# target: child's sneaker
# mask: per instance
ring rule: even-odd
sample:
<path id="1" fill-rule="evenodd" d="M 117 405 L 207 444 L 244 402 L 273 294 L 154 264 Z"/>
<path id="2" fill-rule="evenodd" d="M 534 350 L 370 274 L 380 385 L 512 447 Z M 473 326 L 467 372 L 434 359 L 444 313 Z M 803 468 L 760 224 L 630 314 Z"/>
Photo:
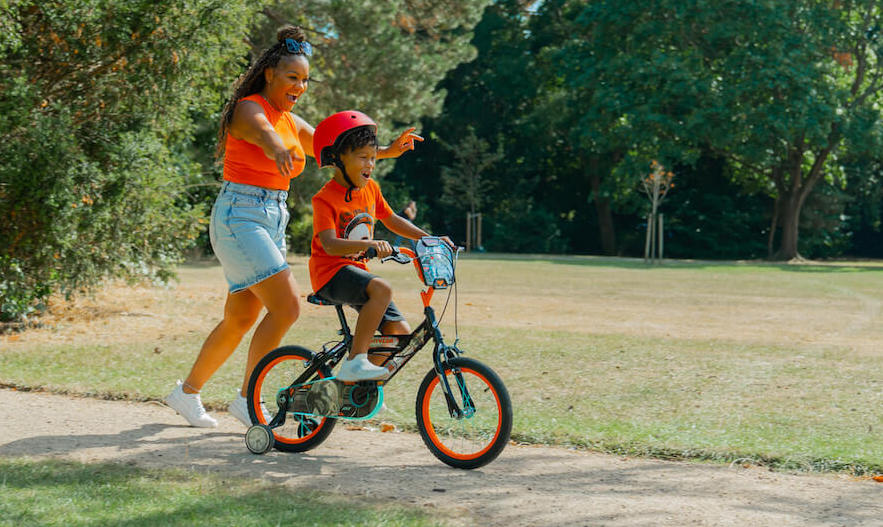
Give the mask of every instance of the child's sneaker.
<path id="1" fill-rule="evenodd" d="M 237 390 L 237 396 L 233 402 L 229 405 L 228 410 L 230 413 L 246 426 L 249 427 L 253 424 L 249 415 L 247 399 L 246 397 L 242 396 L 239 390 Z M 261 409 L 266 423 L 271 423 L 272 417 L 262 402 L 261 405 Z"/>
<path id="2" fill-rule="evenodd" d="M 190 394 L 183 392 L 182 385 L 182 381 L 178 380 L 176 386 L 170 394 L 165 399 L 165 403 L 186 419 L 191 426 L 198 427 L 217 427 L 217 421 L 206 413 L 198 393 Z"/>
<path id="3" fill-rule="evenodd" d="M 344 360 L 336 377 L 340 381 L 348 382 L 374 380 L 383 380 L 388 378 L 390 374 L 389 370 L 384 367 L 374 365 L 368 360 L 367 353 L 362 353 L 351 359 Z"/>

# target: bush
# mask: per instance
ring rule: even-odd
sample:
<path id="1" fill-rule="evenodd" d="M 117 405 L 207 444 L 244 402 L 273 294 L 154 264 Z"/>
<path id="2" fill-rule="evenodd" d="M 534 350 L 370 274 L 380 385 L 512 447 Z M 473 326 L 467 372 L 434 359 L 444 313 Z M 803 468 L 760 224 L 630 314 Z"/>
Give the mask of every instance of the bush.
<path id="1" fill-rule="evenodd" d="M 54 291 L 69 292 L 92 287 L 108 276 L 166 280 L 204 222 L 204 207 L 188 205 L 182 194 L 184 183 L 205 170 L 174 149 L 193 133 L 193 113 L 209 113 L 222 103 L 230 78 L 229 67 L 246 54 L 243 36 L 250 8 L 242 1 L 195 0 L 187 3 L 120 3 L 103 0 L 73 0 L 66 2 L 15 1 L 2 4 L 3 37 L 0 41 L 0 217 L 9 219 L 0 225 L 0 320 L 17 320 L 40 308 L 40 302 Z"/>

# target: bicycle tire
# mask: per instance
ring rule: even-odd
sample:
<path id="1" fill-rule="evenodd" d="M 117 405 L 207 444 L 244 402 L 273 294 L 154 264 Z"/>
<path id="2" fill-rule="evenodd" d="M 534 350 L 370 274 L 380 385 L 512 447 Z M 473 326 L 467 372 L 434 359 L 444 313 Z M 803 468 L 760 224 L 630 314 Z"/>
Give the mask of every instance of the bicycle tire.
<path id="1" fill-rule="evenodd" d="M 260 402 L 264 403 L 272 419 L 279 410 L 276 401 L 276 395 L 281 389 L 290 385 L 304 370 L 305 361 L 313 360 L 314 352 L 299 346 L 283 346 L 272 351 L 262 358 L 250 376 L 248 391 L 248 412 L 253 423 L 268 425 L 260 408 Z M 273 448 L 286 452 L 303 452 L 314 448 L 323 442 L 333 430 L 336 420 L 332 418 L 308 417 L 287 414 L 285 423 L 280 427 L 272 429 L 275 442 Z M 331 376 L 330 370 L 325 366 L 318 370 L 316 378 L 323 378 Z"/>
<path id="2" fill-rule="evenodd" d="M 511 400 L 503 381 L 491 368 L 476 360 L 464 357 L 458 357 L 448 361 L 445 372 L 453 394 L 459 406 L 464 409 L 463 391 L 458 386 L 459 379 L 451 370 L 459 368 L 466 390 L 475 404 L 475 414 L 457 419 L 450 416 L 438 373 L 433 369 L 426 374 L 419 388 L 416 400 L 417 425 L 424 443 L 437 458 L 452 467 L 464 469 L 475 469 L 490 463 L 502 452 L 510 439 L 513 417 Z"/>

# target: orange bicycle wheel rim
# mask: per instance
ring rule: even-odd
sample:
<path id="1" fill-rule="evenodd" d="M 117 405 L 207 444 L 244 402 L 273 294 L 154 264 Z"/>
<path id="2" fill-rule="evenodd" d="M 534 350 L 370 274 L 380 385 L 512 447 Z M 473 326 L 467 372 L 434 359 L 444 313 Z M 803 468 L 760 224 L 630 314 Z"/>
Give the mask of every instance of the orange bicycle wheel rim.
<path id="1" fill-rule="evenodd" d="M 439 379 L 437 375 L 427 388 L 421 409 L 422 419 L 425 424 L 425 431 L 431 442 L 443 453 L 451 458 L 463 461 L 468 461 L 476 459 L 487 453 L 495 444 L 501 432 L 503 424 L 502 406 L 499 395 L 491 383 L 485 376 L 471 368 L 460 368 L 461 372 L 471 374 L 482 380 L 484 384 L 493 394 L 496 405 L 497 417 L 497 424 L 493 434 L 484 447 L 480 451 L 466 454 L 454 451 L 442 442 L 436 433 L 430 413 L 430 404 L 434 390 L 439 387 Z M 450 373 L 449 369 L 446 374 Z"/>
<path id="2" fill-rule="evenodd" d="M 252 394 L 253 400 L 257 401 L 261 401 L 261 391 L 267 374 L 277 365 L 281 362 L 288 360 L 306 360 L 296 355 L 292 354 L 290 355 L 282 355 L 264 366 L 259 375 Z M 278 435 L 274 432 L 275 441 L 286 444 L 293 445 L 305 442 L 312 438 L 322 429 L 326 422 L 326 418 L 320 418 L 318 426 L 305 436 L 297 438 L 292 438 Z M 266 423 L 262 412 L 257 412 L 257 418 L 260 424 L 269 424 Z M 320 378 L 324 377 L 321 372 L 317 372 Z"/>

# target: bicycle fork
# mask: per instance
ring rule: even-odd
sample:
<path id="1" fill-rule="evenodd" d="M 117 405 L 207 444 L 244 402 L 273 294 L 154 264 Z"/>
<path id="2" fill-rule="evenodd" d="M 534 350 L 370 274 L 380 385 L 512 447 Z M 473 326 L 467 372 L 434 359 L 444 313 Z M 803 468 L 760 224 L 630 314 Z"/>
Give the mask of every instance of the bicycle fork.
<path id="1" fill-rule="evenodd" d="M 431 308 L 427 306 L 425 315 L 432 328 L 435 347 L 433 355 L 435 369 L 444 394 L 450 416 L 455 419 L 470 418 L 475 412 L 474 402 L 468 391 L 460 367 L 450 366 L 450 371 L 457 383 L 463 405 L 462 409 L 458 404 L 445 371 L 450 360 L 460 355 L 461 351 L 455 346 L 449 346 L 445 344 Z"/>

